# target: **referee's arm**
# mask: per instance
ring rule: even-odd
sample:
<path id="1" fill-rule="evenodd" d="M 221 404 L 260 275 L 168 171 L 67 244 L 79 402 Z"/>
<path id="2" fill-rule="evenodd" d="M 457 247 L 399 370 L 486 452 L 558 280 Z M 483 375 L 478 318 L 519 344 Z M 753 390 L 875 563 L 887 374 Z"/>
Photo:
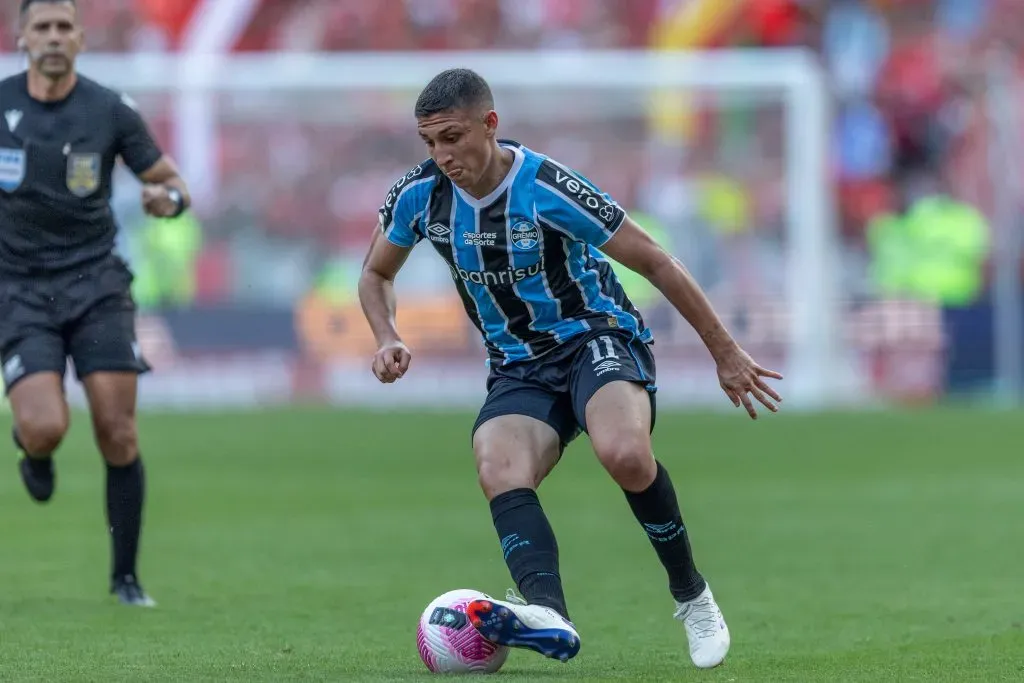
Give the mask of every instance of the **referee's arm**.
<path id="1" fill-rule="evenodd" d="M 191 198 L 188 188 L 173 159 L 162 151 L 154 139 L 148 126 L 137 109 L 135 102 L 125 95 L 116 104 L 114 120 L 117 130 L 119 156 L 143 184 L 142 203 L 147 214 L 160 217 L 177 217 L 191 206 Z"/>
<path id="2" fill-rule="evenodd" d="M 142 202 L 145 210 L 149 215 L 164 217 L 177 217 L 191 206 L 191 199 L 186 182 L 182 178 L 174 161 L 167 155 L 162 155 L 159 160 L 148 169 L 137 176 L 144 183 L 142 195 Z"/>

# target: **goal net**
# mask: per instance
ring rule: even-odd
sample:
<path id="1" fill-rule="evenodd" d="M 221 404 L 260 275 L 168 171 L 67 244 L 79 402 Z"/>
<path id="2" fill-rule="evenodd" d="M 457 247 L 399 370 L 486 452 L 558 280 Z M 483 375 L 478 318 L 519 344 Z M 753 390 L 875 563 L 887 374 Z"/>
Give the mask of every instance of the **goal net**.
<path id="1" fill-rule="evenodd" d="M 761 364 L 783 371 L 786 405 L 814 409 L 878 396 L 876 343 L 850 326 L 869 315 L 874 336 L 917 309 L 892 312 L 855 307 L 841 273 L 850 266 L 836 235 L 829 168 L 830 117 L 822 74 L 812 57 L 802 52 L 752 51 L 705 53 L 565 53 L 267 54 L 217 57 L 92 55 L 82 60 L 82 72 L 131 96 L 180 164 L 193 189 L 204 238 L 193 258 L 193 289 L 186 300 L 140 292 L 142 345 L 158 370 L 143 382 L 143 402 L 194 405 L 319 399 L 359 405 L 476 406 L 483 396 L 486 369 L 478 335 L 463 314 L 446 268 L 428 248 L 417 249 L 398 279 L 399 325 L 415 356 L 411 373 L 395 386 L 380 387 L 367 370 L 374 346 L 355 298 L 356 279 L 380 203 L 395 179 L 426 156 L 412 114 L 416 94 L 433 75 L 451 65 L 475 68 L 491 82 L 501 120 L 500 133 L 578 169 L 614 197 L 698 278 L 738 340 Z M 639 276 L 622 272 L 627 290 L 655 331 L 661 404 L 725 406 L 708 352 L 686 323 Z M 152 225 L 138 213 L 135 184 L 120 173 L 116 196 L 124 233 L 122 249 L 143 281 L 159 280 Z M 916 347 L 899 365 L 925 383 L 934 369 Z"/>

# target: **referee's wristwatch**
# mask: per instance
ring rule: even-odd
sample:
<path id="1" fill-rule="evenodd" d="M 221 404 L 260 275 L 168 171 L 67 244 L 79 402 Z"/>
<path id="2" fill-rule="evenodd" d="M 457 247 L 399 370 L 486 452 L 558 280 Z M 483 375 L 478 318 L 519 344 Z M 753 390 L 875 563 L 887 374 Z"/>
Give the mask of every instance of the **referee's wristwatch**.
<path id="1" fill-rule="evenodd" d="M 167 193 L 169 198 L 175 203 L 176 209 L 171 217 L 176 217 L 182 214 L 185 208 L 184 203 L 184 199 L 181 191 L 176 188 L 169 188 Z"/>

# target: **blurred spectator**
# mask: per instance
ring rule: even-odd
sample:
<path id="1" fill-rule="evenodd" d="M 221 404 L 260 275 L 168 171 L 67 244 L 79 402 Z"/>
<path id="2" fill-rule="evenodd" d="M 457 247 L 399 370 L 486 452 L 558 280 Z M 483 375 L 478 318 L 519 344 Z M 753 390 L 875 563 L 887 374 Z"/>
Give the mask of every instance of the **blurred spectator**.
<path id="1" fill-rule="evenodd" d="M 956 199 L 989 211 L 990 193 L 985 153 L 990 136 L 978 79 L 986 47 L 996 41 L 1024 54 L 1024 28 L 1017 0 L 743 0 L 743 9 L 724 31 L 694 45 L 781 47 L 803 45 L 817 51 L 829 72 L 835 113 L 833 170 L 847 250 L 865 253 L 864 229 L 876 217 L 901 210 L 937 186 L 957 193 Z M 199 296 L 255 297 L 245 284 L 264 258 L 276 259 L 281 243 L 296 249 L 274 266 L 276 286 L 299 286 L 293 268 L 308 258 L 326 258 L 331 252 L 363 249 L 381 197 L 395 177 L 426 154 L 408 126 L 409 96 L 297 94 L 282 108 L 274 97 L 222 97 L 218 156 L 223 187 L 218 205 L 202 218 L 206 231 Z M 547 92 L 516 104 L 567 112 L 559 124 L 538 126 L 534 117 L 505 116 L 503 133 L 579 166 L 626 205 L 653 214 L 681 234 L 691 224 L 693 235 L 680 243 L 714 270 L 708 245 L 715 235 L 735 233 L 776 249 L 782 240 L 788 199 L 784 193 L 784 126 L 781 105 L 727 100 L 711 94 L 698 96 L 668 163 L 657 150 L 664 138 L 651 132 L 644 101 L 622 101 L 615 110 L 604 96 L 593 103 L 577 100 L 560 108 Z M 707 0 L 354 0 L 263 0 L 235 47 L 238 51 L 565 49 L 645 48 L 661 19 Z M 91 52 L 174 49 L 196 5 L 195 0 L 93 0 L 80 6 Z M 146 98 L 160 136 L 171 113 L 169 97 Z M 0 48 L 11 50 L 13 28 L 0 34 Z M 10 9 L 0 8 L 0 21 L 15 26 Z M 668 205 L 679 206 L 676 217 L 665 213 Z M 722 232 L 721 216 L 728 216 L 729 230 Z"/>

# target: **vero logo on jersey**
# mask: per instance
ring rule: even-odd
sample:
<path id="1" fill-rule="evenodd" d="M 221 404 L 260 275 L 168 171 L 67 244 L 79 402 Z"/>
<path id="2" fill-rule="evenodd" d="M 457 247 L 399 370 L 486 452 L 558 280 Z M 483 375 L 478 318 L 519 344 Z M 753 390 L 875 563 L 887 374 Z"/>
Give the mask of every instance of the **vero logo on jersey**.
<path id="1" fill-rule="evenodd" d="M 556 169 L 555 178 L 556 184 L 572 194 L 576 201 L 597 214 L 604 222 L 611 222 L 615 216 L 615 207 L 608 200 L 592 191 L 592 189 L 571 175 Z"/>
<path id="2" fill-rule="evenodd" d="M 528 221 L 519 221 L 513 225 L 510 235 L 510 239 L 512 243 L 516 248 L 526 250 L 535 248 L 539 242 L 539 228 Z"/>

